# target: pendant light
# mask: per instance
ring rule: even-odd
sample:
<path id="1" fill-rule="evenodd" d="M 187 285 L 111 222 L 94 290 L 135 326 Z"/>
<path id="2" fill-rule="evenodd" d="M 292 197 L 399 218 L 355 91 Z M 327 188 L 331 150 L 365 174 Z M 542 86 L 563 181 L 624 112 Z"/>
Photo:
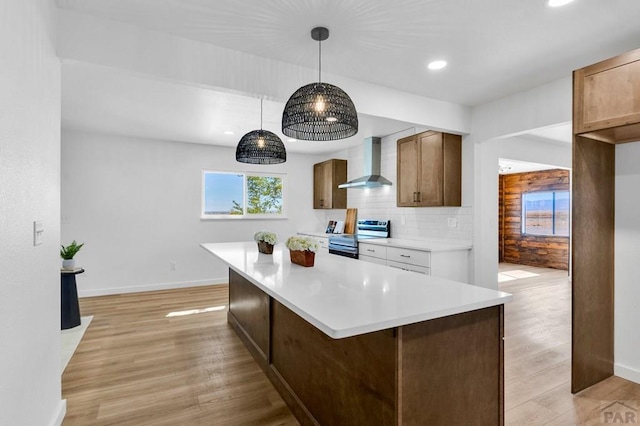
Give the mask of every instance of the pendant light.
<path id="1" fill-rule="evenodd" d="M 355 107 L 349 96 L 339 87 L 321 82 L 321 42 L 329 38 L 329 30 L 324 27 L 316 27 L 311 30 L 312 39 L 318 41 L 319 49 L 319 73 L 318 82 L 305 85 L 292 94 L 285 106 L 282 118 L 282 130 L 284 134 L 290 137 L 303 140 L 324 141 L 343 139 L 355 135 L 358 130 L 358 119 Z"/>
<path id="2" fill-rule="evenodd" d="M 247 133 L 242 137 L 237 146 L 236 151 L 236 161 L 244 163 L 257 164 L 278 164 L 286 161 L 286 150 L 284 145 L 280 138 L 272 132 L 262 129 L 263 102 L 261 98 L 260 109 L 260 130 L 254 130 Z"/>

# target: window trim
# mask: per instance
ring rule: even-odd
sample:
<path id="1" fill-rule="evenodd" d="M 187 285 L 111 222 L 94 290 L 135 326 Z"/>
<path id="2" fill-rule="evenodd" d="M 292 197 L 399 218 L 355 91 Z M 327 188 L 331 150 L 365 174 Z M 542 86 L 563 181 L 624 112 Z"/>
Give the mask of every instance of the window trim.
<path id="1" fill-rule="evenodd" d="M 560 189 L 557 190 L 553 189 L 551 190 L 528 191 L 521 193 L 521 234 L 524 236 L 539 237 L 570 238 L 571 226 L 570 222 L 571 218 L 571 194 L 570 190 Z M 527 232 L 527 228 L 526 215 L 527 211 L 526 206 L 526 194 L 538 194 L 540 193 L 549 193 L 553 194 L 552 205 L 552 234 L 544 233 L 538 234 Z M 556 233 L 556 193 L 567 193 L 569 205 L 567 210 L 568 214 L 567 219 L 569 222 L 568 224 L 567 235 L 561 235 Z"/>
<path id="2" fill-rule="evenodd" d="M 287 214 L 287 173 L 273 173 L 245 171 L 230 171 L 220 170 L 202 169 L 201 176 L 201 197 L 200 218 L 203 220 L 279 220 L 288 219 Z M 225 214 L 205 214 L 205 178 L 208 173 L 243 175 L 243 197 L 242 201 L 243 209 L 243 214 L 239 215 Z M 247 213 L 247 177 L 276 177 L 282 179 L 282 213 L 278 214 L 251 214 Z"/>

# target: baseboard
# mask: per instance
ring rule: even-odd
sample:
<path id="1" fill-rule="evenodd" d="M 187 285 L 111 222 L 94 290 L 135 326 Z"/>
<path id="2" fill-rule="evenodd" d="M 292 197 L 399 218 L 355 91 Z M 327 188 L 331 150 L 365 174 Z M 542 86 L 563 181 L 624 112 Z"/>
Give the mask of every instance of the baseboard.
<path id="1" fill-rule="evenodd" d="M 201 280 L 181 282 L 176 282 L 152 284 L 135 286 L 108 288 L 84 290 L 78 285 L 78 297 L 90 297 L 107 295 L 131 293 L 183 288 L 192 287 L 223 284 L 228 283 L 228 276 L 224 277 L 205 280 Z"/>
<path id="2" fill-rule="evenodd" d="M 63 421 L 66 414 L 66 399 L 62 399 L 58 405 L 58 409 L 56 415 L 55 413 L 54 417 L 50 423 L 51 426 L 61 426 Z"/>
<path id="3" fill-rule="evenodd" d="M 614 374 L 617 376 L 636 383 L 640 384 L 640 371 L 632 368 L 621 365 L 616 363 L 614 366 Z"/>

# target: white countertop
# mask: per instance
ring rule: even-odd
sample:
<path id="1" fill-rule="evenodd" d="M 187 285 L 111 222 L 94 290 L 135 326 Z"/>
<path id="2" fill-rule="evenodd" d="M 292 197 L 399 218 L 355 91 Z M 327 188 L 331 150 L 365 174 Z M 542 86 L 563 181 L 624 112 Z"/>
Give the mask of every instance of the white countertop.
<path id="1" fill-rule="evenodd" d="M 372 244 L 384 246 L 411 249 L 434 252 L 435 251 L 445 251 L 468 250 L 472 248 L 471 244 L 446 242 L 423 240 L 412 240 L 393 238 L 378 238 L 374 239 L 361 240 L 360 243 Z"/>
<path id="2" fill-rule="evenodd" d="M 275 246 L 273 255 L 259 254 L 255 242 L 238 242 L 234 243 L 202 243 L 202 247 L 216 256 L 259 288 L 332 338 L 343 338 L 502 304 L 512 300 L 511 294 L 470 285 L 334 255 L 321 251 L 316 253 L 315 266 L 307 268 L 290 263 L 288 251 L 282 242 Z"/>
<path id="3" fill-rule="evenodd" d="M 296 233 L 298 234 L 307 235 L 318 238 L 328 238 L 329 236 L 336 235 L 341 235 L 339 234 L 325 233 L 321 232 L 307 231 L 300 231 Z"/>
<path id="4" fill-rule="evenodd" d="M 473 247 L 468 243 L 462 243 L 447 241 L 419 240 L 414 240 L 394 238 L 373 238 L 358 241 L 361 243 L 372 244 L 390 247 L 394 247 L 419 250 L 432 252 L 439 251 L 446 251 L 469 250 Z M 327 238 L 333 235 L 342 235 L 340 234 L 328 234 L 315 231 L 299 231 L 298 234 L 303 234 L 318 238 L 322 237 Z"/>

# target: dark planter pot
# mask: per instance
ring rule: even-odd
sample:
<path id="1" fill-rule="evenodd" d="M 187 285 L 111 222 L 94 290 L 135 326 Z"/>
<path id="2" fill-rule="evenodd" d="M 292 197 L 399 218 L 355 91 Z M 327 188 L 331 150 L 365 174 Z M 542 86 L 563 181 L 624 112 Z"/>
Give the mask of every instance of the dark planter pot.
<path id="1" fill-rule="evenodd" d="M 268 243 L 264 241 L 259 241 L 257 242 L 258 246 L 258 249 L 260 253 L 268 254 L 272 254 L 273 253 L 274 245 Z"/>

